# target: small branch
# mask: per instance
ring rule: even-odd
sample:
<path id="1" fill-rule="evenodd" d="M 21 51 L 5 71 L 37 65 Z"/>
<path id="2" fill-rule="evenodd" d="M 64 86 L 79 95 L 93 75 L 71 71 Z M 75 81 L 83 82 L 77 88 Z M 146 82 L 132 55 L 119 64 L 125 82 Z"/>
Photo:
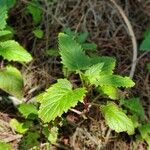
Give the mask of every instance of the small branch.
<path id="1" fill-rule="evenodd" d="M 56 16 L 51 13 L 51 11 L 48 12 L 46 9 L 40 6 L 38 6 L 35 4 L 27 0 L 20 0 L 23 2 L 31 5 L 40 9 L 44 12 L 49 14 L 55 21 L 63 27 L 65 27 L 65 23 L 64 25 Z"/>
<path id="2" fill-rule="evenodd" d="M 81 114 L 83 113 L 75 109 L 71 109 L 69 110 L 79 115 L 83 115 Z"/>
<path id="3" fill-rule="evenodd" d="M 137 58 L 137 43 L 135 35 L 131 24 L 125 13 L 121 7 L 117 4 L 115 0 L 110 0 L 118 10 L 124 21 L 125 22 L 128 29 L 129 34 L 131 38 L 133 47 L 133 55 L 131 68 L 130 73 L 129 77 L 130 75 L 130 78 L 133 78 L 135 72 L 137 61 L 136 62 Z"/>
<path id="4" fill-rule="evenodd" d="M 77 33 L 82 22 L 85 16 L 83 14 L 82 17 L 81 17 L 79 22 L 76 28 L 75 33 Z"/>
<path id="5" fill-rule="evenodd" d="M 79 111 L 75 109 L 71 109 L 69 110 L 81 116 L 85 119 L 87 119 L 87 118 L 84 114 L 84 113 Z"/>
<path id="6" fill-rule="evenodd" d="M 106 134 L 105 140 L 105 144 L 103 145 L 107 145 L 109 141 L 112 130 L 109 128 Z"/>
<path id="7" fill-rule="evenodd" d="M 76 140 L 77 136 L 81 137 L 81 135 L 85 135 L 85 138 L 88 138 L 89 140 L 97 145 L 97 149 L 101 149 L 102 148 L 102 144 L 101 140 L 97 139 L 96 137 L 91 135 L 86 129 L 84 129 L 77 127 L 75 132 L 73 136 L 72 145 L 75 149 L 76 145 L 75 142 L 76 144 Z"/>

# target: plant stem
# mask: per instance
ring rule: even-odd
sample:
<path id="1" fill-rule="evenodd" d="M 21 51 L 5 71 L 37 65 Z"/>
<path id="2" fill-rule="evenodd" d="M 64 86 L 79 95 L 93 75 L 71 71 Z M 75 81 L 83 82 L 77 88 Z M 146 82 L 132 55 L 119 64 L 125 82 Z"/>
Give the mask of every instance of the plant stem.
<path id="1" fill-rule="evenodd" d="M 79 71 L 78 74 L 79 72 L 80 79 L 83 87 L 85 87 L 84 81 L 82 76 L 82 72 Z"/>

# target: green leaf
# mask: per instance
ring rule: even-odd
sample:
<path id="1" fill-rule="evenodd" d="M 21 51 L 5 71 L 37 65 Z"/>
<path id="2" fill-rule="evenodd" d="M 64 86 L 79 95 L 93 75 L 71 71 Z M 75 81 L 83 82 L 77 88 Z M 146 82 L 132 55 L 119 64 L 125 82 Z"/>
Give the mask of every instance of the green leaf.
<path id="1" fill-rule="evenodd" d="M 11 31 L 7 30 L 3 30 L 1 31 L 0 32 L 0 37 L 5 36 L 11 34 Z"/>
<path id="2" fill-rule="evenodd" d="M 40 133 L 36 131 L 34 132 L 32 131 L 31 133 L 31 131 L 26 133 L 21 140 L 19 144 L 20 144 L 19 147 L 20 150 L 32 150 L 30 149 L 35 150 L 39 150 L 40 144 L 38 139 L 40 138 Z"/>
<path id="3" fill-rule="evenodd" d="M 119 133 L 120 132 L 126 132 L 130 135 L 134 134 L 134 127 L 133 123 L 129 117 L 128 119 L 128 116 L 119 108 L 118 107 L 116 104 L 109 102 L 111 103 L 106 104 L 108 105 L 103 105 L 101 106 L 101 110 L 103 114 L 107 124 L 112 130 L 114 130 Z"/>
<path id="4" fill-rule="evenodd" d="M 98 46 L 94 43 L 83 43 L 82 46 L 83 49 L 86 50 L 96 51 L 97 47 Z"/>
<path id="5" fill-rule="evenodd" d="M 44 134 L 48 140 L 49 142 L 50 140 L 51 144 L 55 144 L 57 140 L 58 136 L 58 128 L 56 127 L 55 126 L 50 129 L 49 130 L 48 126 L 46 126 L 43 131 L 44 133 Z"/>
<path id="6" fill-rule="evenodd" d="M 110 57 L 99 57 L 91 58 L 87 55 L 85 53 L 82 48 L 82 46 L 75 41 L 72 37 L 62 33 L 60 33 L 59 36 L 59 47 L 60 53 L 62 60 L 63 65 L 69 69 L 70 71 L 85 70 L 89 67 L 96 64 L 100 63 L 104 63 L 104 64 L 101 75 L 102 74 L 112 74 L 115 66 L 115 59 L 114 59 Z"/>
<path id="7" fill-rule="evenodd" d="M 10 27 L 7 23 L 6 28 L 5 30 L 10 31 L 12 35 L 16 34 L 16 33 L 15 29 L 11 26 Z"/>
<path id="8" fill-rule="evenodd" d="M 35 29 L 33 32 L 33 33 L 35 36 L 36 37 L 40 39 L 42 38 L 44 34 L 43 30 L 39 29 Z"/>
<path id="9" fill-rule="evenodd" d="M 147 63 L 147 68 L 150 74 L 150 63 Z"/>
<path id="10" fill-rule="evenodd" d="M 97 80 L 97 82 L 95 82 L 95 85 L 105 86 L 104 85 L 116 87 L 125 87 L 127 88 L 132 87 L 134 86 L 134 82 L 128 77 L 124 77 L 117 75 L 101 75 Z"/>
<path id="11" fill-rule="evenodd" d="M 84 51 L 85 50 L 90 50 L 95 51 L 97 49 L 97 45 L 94 43 L 86 43 L 86 41 L 89 35 L 89 34 L 90 33 L 86 32 L 77 33 L 73 31 L 72 32 L 70 28 L 66 28 L 62 31 L 65 33 L 69 36 L 71 37 L 69 38 L 75 39 L 77 43 L 81 44 L 81 45 Z"/>
<path id="12" fill-rule="evenodd" d="M 119 99 L 119 92 L 117 88 L 116 87 L 104 85 L 105 86 L 102 86 L 98 87 L 98 88 L 102 94 L 106 94 L 109 98 L 115 100 Z"/>
<path id="13" fill-rule="evenodd" d="M 0 141 L 0 150 L 13 150 L 10 144 L 6 143 L 2 141 Z"/>
<path id="14" fill-rule="evenodd" d="M 6 143 L 2 141 L 0 141 L 0 150 L 13 150 L 10 144 Z"/>
<path id="15" fill-rule="evenodd" d="M 116 64 L 116 60 L 114 58 L 106 56 L 100 56 L 102 57 L 97 57 L 91 58 L 91 64 L 93 65 L 99 63 L 104 63 L 101 73 L 101 75 L 107 75 L 105 74 L 109 75 L 113 74 L 113 70 L 114 70 Z"/>
<path id="16" fill-rule="evenodd" d="M 101 70 L 102 66 L 101 67 L 100 65 L 98 69 L 98 64 L 96 65 L 94 65 L 88 69 L 85 73 L 85 75 L 89 81 L 91 85 L 92 84 L 98 86 L 107 86 L 116 88 L 119 87 L 130 87 L 134 86 L 134 82 L 128 77 L 124 77 L 117 75 L 103 75 L 102 68 Z M 97 69 L 97 71 L 93 70 L 96 69 Z"/>
<path id="17" fill-rule="evenodd" d="M 7 59 L 9 61 L 13 61 L 24 62 L 28 62 L 32 60 L 32 58 L 30 54 L 17 42 L 13 40 L 7 40 L 9 41 L 1 42 L 0 43 L 0 55 L 4 57 L 4 59 Z"/>
<path id="18" fill-rule="evenodd" d="M 59 42 L 59 48 L 62 61 L 63 65 L 69 69 L 71 71 L 84 70 L 88 68 L 91 64 L 90 63 L 90 58 L 86 55 L 81 46 L 82 45 L 80 45 L 74 40 L 69 36 L 68 35 L 63 33 L 59 33 L 59 38 L 58 36 Z"/>
<path id="19" fill-rule="evenodd" d="M 134 128 L 137 128 L 142 125 L 139 123 L 139 119 L 137 115 L 133 114 L 135 115 L 129 116 L 129 117 L 132 121 L 134 125 Z"/>
<path id="20" fill-rule="evenodd" d="M 14 7 L 15 3 L 16 5 L 16 0 L 4 0 L 7 2 L 5 2 L 7 6 L 9 9 L 13 7 Z"/>
<path id="21" fill-rule="evenodd" d="M 86 76 L 84 77 L 88 77 L 87 78 L 91 84 L 95 84 L 100 76 L 100 72 L 102 71 L 102 66 L 103 68 L 104 63 L 99 63 L 97 64 L 96 64 L 90 67 L 86 70 L 84 75 Z"/>
<path id="22" fill-rule="evenodd" d="M 143 139 L 148 143 L 148 144 L 150 148 L 150 124 L 145 124 L 140 127 L 139 128 L 140 133 Z"/>
<path id="23" fill-rule="evenodd" d="M 27 11 L 32 15 L 33 21 L 35 24 L 39 24 L 42 18 L 42 9 L 41 11 L 40 6 L 38 2 L 39 1 L 32 0 L 31 2 L 32 4 L 29 3 L 27 7 Z"/>
<path id="24" fill-rule="evenodd" d="M 23 79 L 20 72 L 15 68 L 11 66 L 7 66 L 7 67 L 0 70 L 0 88 L 5 91 L 12 95 L 13 95 L 18 98 L 21 99 L 23 98 Z"/>
<path id="25" fill-rule="evenodd" d="M 4 1 L 2 1 L 0 5 L 0 30 L 3 30 L 6 26 L 7 22 L 6 24 L 6 19 L 8 18 L 7 11 L 7 7 Z"/>
<path id="26" fill-rule="evenodd" d="M 134 86 L 134 82 L 128 77 L 122 77 L 118 75 L 112 75 L 114 67 L 115 67 L 115 60 L 108 57 L 98 57 L 91 60 L 93 64 L 96 64 L 91 67 L 90 67 L 85 71 L 85 75 L 91 84 L 98 86 L 110 86 L 115 88 L 118 87 L 130 87 Z"/>
<path id="27" fill-rule="evenodd" d="M 123 105 L 129 109 L 133 114 L 135 114 L 144 119 L 145 114 L 144 111 L 144 110 L 141 103 L 139 98 L 133 98 L 135 97 L 128 99 L 123 99 L 120 101 L 121 105 Z"/>
<path id="28" fill-rule="evenodd" d="M 14 130 L 15 128 L 15 132 L 16 131 L 19 133 L 24 134 L 28 129 L 28 128 L 25 123 L 21 123 L 17 120 L 16 119 L 11 119 L 10 124 L 10 125 Z"/>
<path id="29" fill-rule="evenodd" d="M 76 106 L 79 101 L 82 102 L 86 92 L 85 88 L 80 88 L 73 90 L 72 91 L 72 86 L 70 82 L 66 79 L 59 79 L 57 83 L 53 85 L 48 89 L 47 89 L 45 93 L 41 95 L 40 96 L 39 102 L 41 103 L 39 111 L 39 115 L 41 119 L 45 122 L 50 122 L 50 121 L 55 119 L 56 117 L 60 116 L 65 112 L 67 112 L 70 108 Z"/>
<path id="30" fill-rule="evenodd" d="M 65 28 L 64 27 L 63 32 L 72 38 L 76 37 L 77 35 L 77 33 L 76 33 L 69 28 Z"/>
<path id="31" fill-rule="evenodd" d="M 49 56 L 55 56 L 55 57 L 59 56 L 59 53 L 57 49 L 55 49 L 51 48 L 51 49 L 46 50 L 46 54 Z"/>
<path id="32" fill-rule="evenodd" d="M 13 31 L 12 33 L 11 30 L 8 29 L 6 25 L 6 27 L 5 30 L 1 30 L 0 33 L 0 42 L 6 41 L 12 39 L 13 35 Z"/>
<path id="33" fill-rule="evenodd" d="M 79 33 L 79 35 L 77 37 L 77 42 L 80 43 L 84 43 L 87 39 L 89 35 L 89 33 L 87 32 L 82 32 L 84 33 Z"/>
<path id="34" fill-rule="evenodd" d="M 150 49 L 150 29 L 149 29 L 145 32 L 144 37 L 144 39 L 141 44 L 140 46 L 140 50 L 143 51 L 149 51 Z"/>
<path id="35" fill-rule="evenodd" d="M 38 115 L 38 111 L 35 105 L 31 104 L 27 104 L 26 103 L 18 105 L 18 109 L 21 114 L 26 118 L 32 115 Z"/>

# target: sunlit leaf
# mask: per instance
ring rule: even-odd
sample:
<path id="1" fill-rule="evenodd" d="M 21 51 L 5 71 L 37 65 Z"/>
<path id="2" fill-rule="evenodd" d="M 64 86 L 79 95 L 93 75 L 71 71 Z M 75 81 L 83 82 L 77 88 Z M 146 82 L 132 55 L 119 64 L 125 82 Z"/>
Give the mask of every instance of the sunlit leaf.
<path id="1" fill-rule="evenodd" d="M 109 98 L 114 100 L 119 99 L 119 92 L 117 88 L 113 86 L 110 86 L 105 85 L 101 86 L 98 88 L 102 94 L 107 95 Z"/>
<path id="2" fill-rule="evenodd" d="M 134 125 L 130 118 L 115 104 L 110 102 L 111 103 L 106 104 L 108 105 L 103 105 L 101 106 L 101 110 L 103 114 L 107 124 L 112 130 L 114 130 L 119 133 L 120 132 L 126 132 L 130 135 L 134 134 Z"/>
<path id="3" fill-rule="evenodd" d="M 31 104 L 21 103 L 23 104 L 18 105 L 18 109 L 21 114 L 26 118 L 32 115 L 38 115 L 38 111 L 35 105 Z"/>
<path id="4" fill-rule="evenodd" d="M 42 38 L 44 34 L 43 30 L 39 29 L 35 29 L 34 31 L 33 29 L 33 33 L 35 36 L 36 37 L 40 39 Z"/>
<path id="5" fill-rule="evenodd" d="M 0 30 L 3 30 L 6 26 L 7 22 L 6 24 L 6 20 L 8 17 L 7 12 L 8 14 L 7 9 L 7 7 L 4 1 L 0 1 L 1 5 L 0 3 Z"/>
<path id="6" fill-rule="evenodd" d="M 6 143 L 2 141 L 0 141 L 0 150 L 13 150 L 10 144 Z"/>
<path id="7" fill-rule="evenodd" d="M 5 91 L 14 96 L 20 99 L 23 98 L 23 79 L 20 72 L 19 71 L 19 70 L 14 67 L 11 66 L 7 66 L 7 67 L 0 70 L 0 88 Z"/>
<path id="8" fill-rule="evenodd" d="M 32 58 L 30 54 L 17 42 L 13 40 L 7 40 L 9 41 L 0 42 L 0 55 L 4 57 L 4 59 L 7 59 L 9 61 L 13 61 L 24 62 L 28 62 L 32 60 Z"/>
<path id="9" fill-rule="evenodd" d="M 117 75 L 101 75 L 95 84 L 98 85 L 104 86 L 103 85 L 118 87 L 124 87 L 128 88 L 129 87 L 133 87 L 134 86 L 134 82 L 128 77 L 124 77 Z"/>
<path id="10" fill-rule="evenodd" d="M 87 69 L 91 64 L 90 63 L 90 58 L 86 55 L 81 46 L 81 45 L 76 42 L 76 41 L 66 34 L 63 33 L 59 33 L 59 38 L 58 36 L 59 42 L 59 49 L 63 65 L 68 68 L 68 69 L 72 71 L 83 70 Z"/>
<path id="11" fill-rule="evenodd" d="M 38 98 L 40 103 L 41 103 L 39 111 L 39 115 L 41 119 L 45 122 L 50 122 L 50 121 L 55 119 L 57 116 L 61 116 L 64 112 L 67 112 L 70 108 L 76 106 L 78 102 L 82 102 L 86 92 L 85 88 L 78 88 L 74 90 L 72 90 L 72 86 L 70 82 L 66 79 L 59 79 L 57 83 L 52 85 L 51 87 L 47 89 L 45 93 L 44 93 Z"/>
<path id="12" fill-rule="evenodd" d="M 21 123 L 17 120 L 15 119 L 11 119 L 10 124 L 10 125 L 13 129 L 19 133 L 24 134 L 28 129 L 28 128 L 25 123 Z"/>

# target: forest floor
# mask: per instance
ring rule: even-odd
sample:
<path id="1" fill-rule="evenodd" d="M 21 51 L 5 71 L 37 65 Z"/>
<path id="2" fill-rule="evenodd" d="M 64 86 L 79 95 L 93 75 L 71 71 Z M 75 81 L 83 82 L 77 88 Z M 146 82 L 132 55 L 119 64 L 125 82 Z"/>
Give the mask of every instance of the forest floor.
<path id="1" fill-rule="evenodd" d="M 13 9 L 10 10 L 8 23 L 12 26 L 15 31 L 15 39 L 31 53 L 34 59 L 26 66 L 20 67 L 25 80 L 25 98 L 30 100 L 38 93 L 46 89 L 59 78 L 64 76 L 62 70 L 59 57 L 51 57 L 45 55 L 45 49 L 50 48 L 57 48 L 57 37 L 59 32 L 61 32 L 64 27 L 68 27 L 77 32 L 82 31 L 80 32 L 89 31 L 89 36 L 88 41 L 96 43 L 98 47 L 97 48 L 96 54 L 115 57 L 117 61 L 117 65 L 115 72 L 121 75 L 130 75 L 131 71 L 133 52 L 133 40 L 123 17 L 111 0 L 58 0 L 50 5 L 47 9 L 47 2 L 46 0 L 42 2 L 43 18 L 40 25 L 45 34 L 43 39 L 36 39 L 32 33 L 34 27 L 31 16 L 24 13 L 24 8 L 28 1 L 24 0 L 20 0 Z M 126 133 L 117 134 L 109 129 L 105 124 L 103 117 L 92 108 L 89 113 L 89 119 L 83 120 L 81 116 L 70 111 L 64 116 L 71 122 L 67 126 L 63 126 L 60 131 L 58 142 L 53 148 L 54 149 L 94 150 L 102 144 L 103 146 L 102 150 L 145 150 L 146 142 L 136 142 L 134 136 L 129 137 Z M 143 38 L 144 31 L 150 27 L 150 0 L 117 0 L 117 3 L 123 10 L 131 24 L 135 35 L 138 47 Z M 150 59 L 150 52 L 143 53 L 138 51 L 138 62 L 135 71 L 133 75 L 133 79 L 136 83 L 134 87 L 125 93 L 126 97 L 139 97 L 145 110 L 147 120 L 150 120 L 150 75 L 146 69 L 146 64 Z M 13 133 L 7 127 L 9 128 L 9 124 L 7 124 L 11 118 L 17 117 L 17 113 L 13 105 L 7 106 L 1 102 L 1 110 L 0 117 L 6 124 L 6 128 L 7 133 L 5 136 L 9 135 L 10 139 L 8 141 L 13 138 Z M 15 140 L 12 140 L 15 147 L 21 137 L 18 135 Z M 76 106 L 76 110 L 82 110 L 82 106 Z"/>

